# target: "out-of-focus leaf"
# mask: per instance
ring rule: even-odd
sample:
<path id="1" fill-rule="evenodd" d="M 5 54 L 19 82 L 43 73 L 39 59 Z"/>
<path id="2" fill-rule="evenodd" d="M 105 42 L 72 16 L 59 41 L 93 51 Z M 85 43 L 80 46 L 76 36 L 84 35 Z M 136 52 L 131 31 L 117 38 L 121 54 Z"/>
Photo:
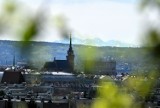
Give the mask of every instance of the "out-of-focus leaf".
<path id="1" fill-rule="evenodd" d="M 99 91 L 101 95 L 101 97 L 105 98 L 110 100 L 111 99 L 117 95 L 118 91 L 117 92 L 118 88 L 114 83 L 110 82 L 102 82 L 101 86 L 102 84 L 103 86 L 99 88 Z"/>
<path id="2" fill-rule="evenodd" d="M 143 9 L 149 6 L 149 7 L 156 8 L 160 9 L 160 0 L 142 0 L 141 5 L 142 10 Z"/>
<path id="3" fill-rule="evenodd" d="M 160 35 L 159 31 L 155 29 L 151 29 L 147 34 L 146 39 L 147 37 L 146 41 L 147 40 L 145 44 L 145 46 L 149 47 L 148 48 L 148 52 L 149 51 L 152 57 L 152 58 L 156 58 L 158 60 L 159 57 L 160 59 Z"/>
<path id="4" fill-rule="evenodd" d="M 69 34 L 71 31 L 67 25 L 67 18 L 66 20 L 65 16 L 61 15 L 57 15 L 59 16 L 54 17 L 54 24 L 56 28 L 57 28 L 59 32 L 61 37 L 64 38 L 69 39 Z"/>
<path id="5" fill-rule="evenodd" d="M 100 95 L 100 100 L 99 98 L 95 100 L 95 102 L 92 107 L 93 108 L 99 107 L 100 108 L 131 108 L 131 107 L 133 104 L 133 97 L 132 99 L 131 95 L 127 94 L 127 92 L 122 92 L 121 88 L 120 88 L 113 82 L 101 82 L 100 87 L 98 90 Z"/>
<path id="6" fill-rule="evenodd" d="M 83 56 L 81 57 L 86 59 L 89 60 L 95 60 L 99 52 L 98 51 L 96 47 L 88 46 L 87 48 L 87 46 L 85 48 L 81 48 L 79 49 L 80 51 L 80 55 Z"/>
<path id="7" fill-rule="evenodd" d="M 107 100 L 102 99 L 98 99 L 94 102 L 93 103 L 92 108 L 109 108 Z"/>
<path id="8" fill-rule="evenodd" d="M 5 0 L 4 4 L 3 4 L 5 12 L 9 14 L 11 14 L 15 12 L 17 8 L 17 6 L 15 2 L 14 0 L 14 2 L 11 0 Z"/>
<path id="9" fill-rule="evenodd" d="M 150 1 L 151 0 L 142 0 L 141 5 L 141 9 L 143 9 L 147 6 Z"/>
<path id="10" fill-rule="evenodd" d="M 1 16 L 0 18 L 0 33 L 3 33 L 5 27 L 3 26 L 5 26 L 3 20 Z"/>
<path id="11" fill-rule="evenodd" d="M 39 21 L 37 21 L 34 19 L 30 20 L 30 22 L 26 25 L 24 26 L 24 30 L 22 32 L 22 40 L 23 40 L 25 45 L 27 45 L 29 41 L 30 41 L 37 35 L 38 31 L 38 25 L 39 27 L 38 22 Z"/>
<path id="12" fill-rule="evenodd" d="M 150 45 L 155 46 L 159 43 L 160 43 L 160 38 L 159 40 L 160 34 L 155 30 L 150 30 L 148 34 L 148 40 Z"/>
<path id="13" fill-rule="evenodd" d="M 155 72 L 146 73 L 148 74 L 148 77 L 145 77 L 143 73 L 141 76 L 131 77 L 129 77 L 125 83 L 127 88 L 132 92 L 136 92 L 138 96 L 140 96 L 144 98 L 147 94 L 148 96 L 148 92 L 149 94 L 151 90 L 154 86 L 154 83 L 156 80 L 155 81 L 157 73 Z"/>

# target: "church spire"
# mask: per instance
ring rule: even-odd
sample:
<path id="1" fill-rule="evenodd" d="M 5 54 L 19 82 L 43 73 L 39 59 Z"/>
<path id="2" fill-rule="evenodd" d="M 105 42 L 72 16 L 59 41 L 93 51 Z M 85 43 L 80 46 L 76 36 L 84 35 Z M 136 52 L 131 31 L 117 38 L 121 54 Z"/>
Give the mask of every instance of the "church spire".
<path id="1" fill-rule="evenodd" d="M 71 32 L 69 37 L 70 39 L 70 43 L 68 53 L 73 53 L 72 45 L 72 41 Z"/>
<path id="2" fill-rule="evenodd" d="M 68 67 L 69 71 L 73 72 L 74 70 L 74 52 L 72 48 L 72 41 L 71 32 L 69 37 L 70 39 L 70 43 L 69 48 L 67 52 L 67 56 L 66 57 L 68 62 L 69 68 Z"/>
<path id="3" fill-rule="evenodd" d="M 71 32 L 70 35 L 70 48 L 72 48 L 72 43 Z"/>
<path id="4" fill-rule="evenodd" d="M 17 65 L 16 64 L 15 56 L 15 52 L 14 51 L 13 62 L 13 66 Z"/>

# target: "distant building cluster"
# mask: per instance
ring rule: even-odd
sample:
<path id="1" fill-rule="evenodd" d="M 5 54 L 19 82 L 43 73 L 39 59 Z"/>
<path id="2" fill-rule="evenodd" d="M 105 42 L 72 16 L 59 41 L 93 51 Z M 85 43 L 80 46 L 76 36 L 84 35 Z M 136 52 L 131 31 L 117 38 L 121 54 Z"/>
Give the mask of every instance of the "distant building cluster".
<path id="1" fill-rule="evenodd" d="M 85 73 L 87 73 L 99 75 L 116 75 L 116 61 L 112 60 L 108 61 L 104 61 L 100 60 L 102 61 L 98 60 L 100 61 L 96 60 L 98 61 L 85 61 L 84 65 L 84 69 Z"/>

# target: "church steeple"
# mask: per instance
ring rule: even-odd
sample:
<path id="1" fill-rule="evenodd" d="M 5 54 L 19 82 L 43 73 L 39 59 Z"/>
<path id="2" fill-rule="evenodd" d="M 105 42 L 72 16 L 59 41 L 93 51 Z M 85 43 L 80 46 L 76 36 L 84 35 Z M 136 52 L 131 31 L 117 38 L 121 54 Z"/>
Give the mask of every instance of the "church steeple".
<path id="1" fill-rule="evenodd" d="M 16 61 L 15 54 L 14 52 L 13 59 L 13 64 L 11 65 L 15 66 L 16 65 Z"/>
<path id="2" fill-rule="evenodd" d="M 72 48 L 72 41 L 71 32 L 70 35 L 69 39 L 70 37 L 69 41 L 70 40 L 69 48 L 67 52 L 67 56 L 66 57 L 69 64 L 70 69 L 69 70 L 73 72 L 74 70 L 74 52 Z"/>
<path id="3" fill-rule="evenodd" d="M 71 32 L 69 37 L 70 39 L 70 43 L 68 53 L 69 55 L 69 53 L 73 53 L 72 46 L 72 41 Z"/>
<path id="4" fill-rule="evenodd" d="M 70 48 L 72 48 L 72 44 L 71 33 L 70 34 Z"/>

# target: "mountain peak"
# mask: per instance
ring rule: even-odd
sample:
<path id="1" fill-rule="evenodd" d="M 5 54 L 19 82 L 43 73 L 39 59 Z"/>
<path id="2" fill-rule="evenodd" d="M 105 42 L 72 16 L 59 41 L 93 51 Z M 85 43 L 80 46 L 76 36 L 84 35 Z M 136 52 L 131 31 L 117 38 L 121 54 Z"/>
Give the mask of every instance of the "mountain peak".
<path id="1" fill-rule="evenodd" d="M 104 41 L 99 38 L 91 38 L 83 39 L 77 38 L 73 38 L 72 42 L 73 40 L 73 44 L 80 44 L 85 45 L 100 46 L 105 46 L 120 47 L 137 47 L 139 46 L 135 45 L 123 42 L 116 40 L 114 40 Z M 55 42 L 62 43 L 68 44 L 69 42 L 69 40 L 63 39 Z"/>

